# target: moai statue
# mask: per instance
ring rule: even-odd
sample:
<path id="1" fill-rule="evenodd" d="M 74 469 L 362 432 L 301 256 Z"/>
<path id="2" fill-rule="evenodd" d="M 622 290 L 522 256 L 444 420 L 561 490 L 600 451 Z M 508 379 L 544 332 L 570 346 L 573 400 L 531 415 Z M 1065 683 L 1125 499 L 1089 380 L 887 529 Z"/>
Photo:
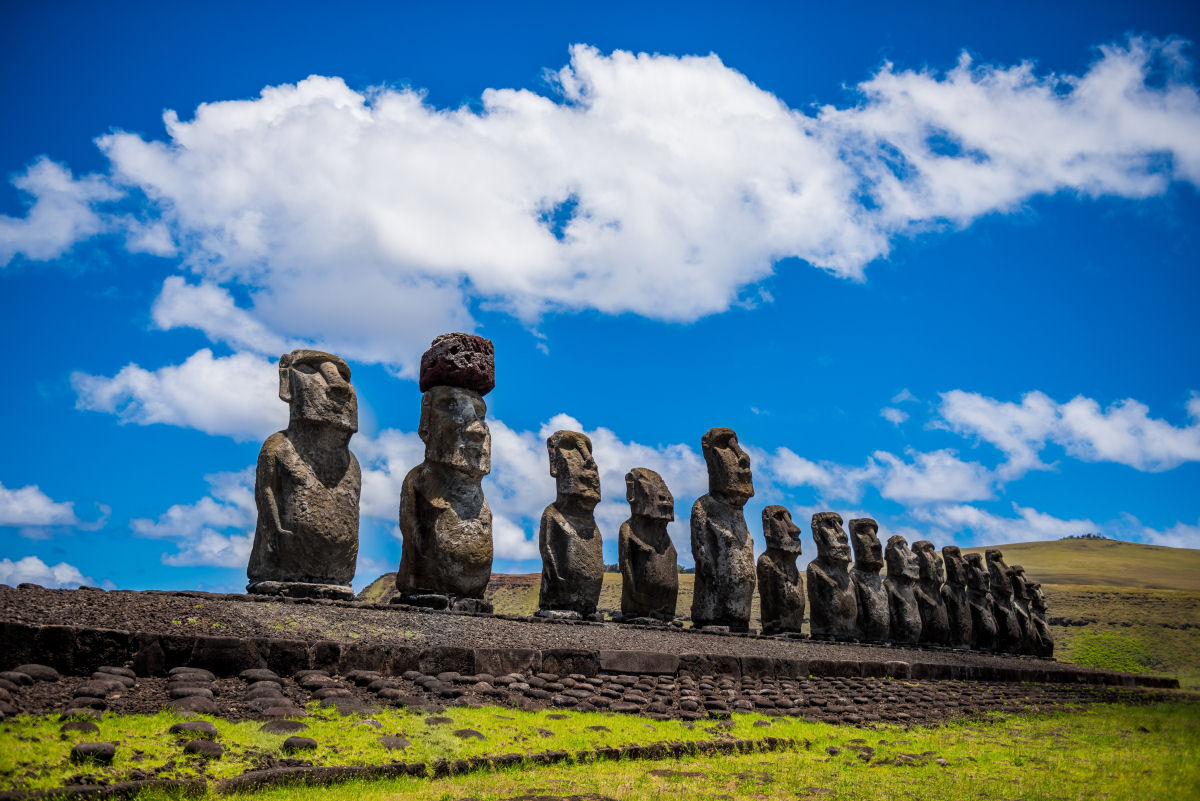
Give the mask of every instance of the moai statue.
<path id="1" fill-rule="evenodd" d="M 665 621 L 674 620 L 678 593 L 678 572 L 677 551 L 668 534 L 667 524 L 674 519 L 674 499 L 660 475 L 648 468 L 635 468 L 626 475 L 626 494 L 632 516 L 620 526 L 618 547 L 622 581 L 621 613 L 625 621 L 649 618 Z"/>
<path id="2" fill-rule="evenodd" d="M 831 512 L 813 514 L 811 524 L 818 556 L 806 567 L 811 637 L 849 640 L 858 638 L 858 608 L 855 588 L 847 568 L 851 560 L 851 549 L 839 515 Z"/>
<path id="3" fill-rule="evenodd" d="M 887 573 L 884 583 L 888 593 L 890 618 L 890 635 L 893 642 L 915 644 L 921 640 L 922 621 L 916 595 L 917 585 L 920 577 L 917 556 L 909 549 L 906 539 L 898 534 L 889 538 L 885 553 Z"/>
<path id="4" fill-rule="evenodd" d="M 956 648 L 970 648 L 972 643 L 972 617 L 967 595 L 968 572 L 967 565 L 958 547 L 950 545 L 943 547 L 942 552 L 946 575 L 946 580 L 941 589 L 941 596 L 946 609 L 949 626 L 949 637 L 948 644 Z"/>
<path id="5" fill-rule="evenodd" d="M 999 650 L 1012 653 L 1021 653 L 1025 646 L 1024 632 L 1013 604 L 1013 590 L 1009 566 L 1004 562 L 1001 550 L 989 549 L 984 553 L 989 573 L 993 612 L 997 625 Z"/>
<path id="6" fill-rule="evenodd" d="M 981 555 L 977 553 L 971 553 L 966 555 L 967 569 L 967 597 L 971 616 L 972 648 L 985 651 L 995 651 L 1000 649 L 998 628 L 993 609 L 990 575 Z"/>
<path id="7" fill-rule="evenodd" d="M 803 582 L 796 565 L 796 560 L 801 553 L 800 530 L 793 522 L 789 511 L 784 506 L 773 505 L 763 508 L 762 519 L 766 550 L 757 560 L 757 576 L 760 598 L 762 629 L 764 634 L 787 633 L 800 633 L 804 619 L 805 601 Z"/>
<path id="8" fill-rule="evenodd" d="M 1030 604 L 1032 622 L 1038 634 L 1039 646 L 1038 656 L 1053 657 L 1054 643 L 1046 615 L 1047 608 L 1041 582 L 1029 582 L 1028 586 L 1031 598 Z"/>
<path id="9" fill-rule="evenodd" d="M 425 460 L 409 472 L 402 483 L 399 523 L 403 538 L 402 555 L 396 579 L 399 592 L 392 602 L 465 611 L 491 611 L 491 604 L 482 599 L 490 578 L 493 554 L 492 515 L 481 486 L 482 478 L 490 472 L 491 441 L 483 396 L 494 387 L 494 348 L 490 340 L 462 332 L 438 336 L 421 359 L 420 384 L 422 395 L 418 433 L 425 445 Z"/>
<path id="10" fill-rule="evenodd" d="M 856 594 L 859 639 L 869 642 L 885 642 L 889 640 L 890 622 L 889 601 L 880 571 L 884 566 L 883 548 L 878 537 L 878 525 L 875 520 L 867 518 L 849 520 L 849 532 L 854 554 L 854 563 L 849 572 Z"/>
<path id="11" fill-rule="evenodd" d="M 704 434 L 701 443 L 709 474 L 709 492 L 694 503 L 691 512 L 691 548 L 696 567 L 696 573 L 691 614 L 694 627 L 723 626 L 733 631 L 748 630 L 755 579 L 753 541 L 744 517 L 743 507 L 754 493 L 749 456 L 741 449 L 735 432 L 728 428 L 713 428 Z"/>
<path id="12" fill-rule="evenodd" d="M 357 402 L 347 363 L 336 355 L 310 350 L 296 350 L 279 358 L 279 397 L 291 407 L 288 428 L 271 435 L 262 445 L 257 463 L 255 495 L 258 517 L 248 568 L 248 593 L 350 600 L 355 596 L 350 586 L 356 569 L 361 473 L 358 461 L 347 445 L 357 428 Z"/>
<path id="13" fill-rule="evenodd" d="M 1031 599 L 1023 566 L 1015 565 L 1009 567 L 1009 575 L 1013 591 L 1013 601 L 1012 605 L 1023 633 L 1021 653 L 1030 654 L 1038 654 L 1040 650 L 1039 633 L 1032 620 Z"/>
<path id="14" fill-rule="evenodd" d="M 539 548 L 543 561 L 538 614 L 556 617 L 595 615 L 600 594 L 604 571 L 601 535 L 593 515 L 594 508 L 601 500 L 599 471 L 593 458 L 591 440 L 581 432 L 557 431 L 547 439 L 550 473 L 556 480 L 556 499 L 542 513 L 539 535 Z"/>
<path id="15" fill-rule="evenodd" d="M 913 543 L 912 550 L 917 558 L 920 578 L 916 590 L 916 596 L 922 619 L 921 643 L 944 645 L 949 644 L 950 632 L 948 613 L 943 600 L 941 592 L 945 577 L 945 570 L 941 558 L 931 541 L 923 540 Z"/>

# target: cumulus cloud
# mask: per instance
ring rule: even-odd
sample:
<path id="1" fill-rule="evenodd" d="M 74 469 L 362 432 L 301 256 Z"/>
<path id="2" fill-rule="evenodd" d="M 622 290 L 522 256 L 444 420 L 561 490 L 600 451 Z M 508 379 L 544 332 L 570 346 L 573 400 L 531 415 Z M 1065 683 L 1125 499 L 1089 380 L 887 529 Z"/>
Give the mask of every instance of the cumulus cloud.
<path id="1" fill-rule="evenodd" d="M 72 502 L 55 502 L 35 485 L 12 489 L 6 488 L 0 483 L 0 526 L 72 526 L 81 523 L 75 514 Z"/>
<path id="2" fill-rule="evenodd" d="M 1016 517 L 1006 517 L 969 505 L 946 505 L 913 511 L 912 517 L 931 525 L 940 534 L 939 541 L 953 541 L 956 534 L 968 532 L 974 536 L 974 541 L 985 544 L 1049 540 L 1099 531 L 1100 526 L 1088 519 L 1063 519 L 1014 503 L 1012 507 Z"/>
<path id="3" fill-rule="evenodd" d="M 116 199 L 120 194 L 103 176 L 89 176 L 76 180 L 68 168 L 43 157 L 34 162 L 27 170 L 14 178 L 12 182 L 17 189 L 33 198 L 32 204 L 23 219 L 0 215 L 0 266 L 4 266 L 18 253 L 35 260 L 48 260 L 61 256 L 77 242 L 103 232 L 108 226 L 92 205 Z"/>
<path id="4" fill-rule="evenodd" d="M 132 519 L 129 524 L 132 532 L 137 536 L 173 542 L 177 548 L 175 552 L 162 554 L 162 563 L 172 566 L 192 566 L 245 567 L 248 561 L 257 513 L 253 495 L 254 471 L 253 467 L 241 471 L 216 473 L 205 477 L 210 486 L 210 494 L 193 503 L 174 505 L 156 519 Z"/>
<path id="5" fill-rule="evenodd" d="M 997 471 L 1003 478 L 1015 478 L 1030 470 L 1049 468 L 1041 460 L 1041 452 L 1051 443 L 1062 446 L 1068 454 L 1085 461 L 1109 461 L 1152 472 L 1168 470 L 1186 462 L 1200 460 L 1200 395 L 1193 394 L 1187 405 L 1190 425 L 1179 427 L 1150 416 L 1148 406 L 1133 399 L 1125 399 L 1102 409 L 1097 401 L 1080 395 L 1062 405 L 1040 392 L 1030 392 L 1023 396 L 1020 403 L 1004 402 L 975 393 L 954 390 L 941 395 L 938 426 L 991 443 L 1003 452 L 1008 460 Z"/>
<path id="6" fill-rule="evenodd" d="M 131 249 L 179 254 L 200 283 L 168 283 L 155 309 L 160 326 L 191 325 L 239 347 L 272 350 L 280 341 L 317 340 L 353 360 L 382 362 L 409 376 L 432 334 L 474 328 L 468 305 L 474 299 L 531 321 L 549 309 L 587 309 L 690 321 L 747 299 L 780 260 L 793 256 L 840 276 L 861 279 L 870 261 L 887 255 L 895 238 L 936 226 L 963 226 L 983 214 L 1013 208 L 1034 195 L 1065 191 L 1139 198 L 1162 192 L 1173 181 L 1200 182 L 1200 98 L 1178 41 L 1133 40 L 1101 49 L 1095 62 L 1080 76 L 1038 75 L 1033 65 L 978 65 L 965 56 L 945 74 L 884 67 L 857 87 L 858 103 L 846 108 L 793 109 L 712 55 L 675 57 L 573 47 L 568 65 L 551 76 L 551 96 L 524 90 L 487 89 L 478 108 L 434 109 L 417 89 L 351 89 L 339 78 L 313 76 L 294 85 L 268 87 L 255 99 L 202 104 L 189 121 L 167 111 L 164 141 L 116 131 L 97 140 L 109 162 L 108 174 L 73 181 L 63 168 L 39 161 L 22 180 L 38 199 L 27 217 L 0 224 L 0 253 L 47 259 L 74 241 L 108 228 L 125 230 Z M 103 215 L 113 185 L 145 205 L 137 217 Z M 218 286 L 246 288 L 241 308 Z M 180 303 L 184 298 L 215 314 L 209 318 Z M 52 230 L 40 247 L 29 231 Z"/>
<path id="7" fill-rule="evenodd" d="M 0 559 L 0 582 L 12 586 L 25 582 L 37 584 L 49 588 L 76 588 L 82 585 L 94 585 L 93 579 L 83 575 L 78 568 L 65 562 L 61 562 L 51 567 L 35 556 L 27 556 L 16 561 L 6 558 Z"/>
<path id="8" fill-rule="evenodd" d="M 881 416 L 886 420 L 897 426 L 909 419 L 909 414 L 901 409 L 890 407 L 885 407 L 880 411 Z"/>

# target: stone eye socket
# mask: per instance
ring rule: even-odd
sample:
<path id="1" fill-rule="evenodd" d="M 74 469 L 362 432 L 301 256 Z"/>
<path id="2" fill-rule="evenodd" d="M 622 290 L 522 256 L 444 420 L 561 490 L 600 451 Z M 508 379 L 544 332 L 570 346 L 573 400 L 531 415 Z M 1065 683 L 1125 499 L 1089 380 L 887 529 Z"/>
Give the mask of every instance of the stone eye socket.
<path id="1" fill-rule="evenodd" d="M 317 371 L 313 365 L 305 362 L 295 365 L 294 368 L 300 372 L 307 374 L 315 374 Z"/>

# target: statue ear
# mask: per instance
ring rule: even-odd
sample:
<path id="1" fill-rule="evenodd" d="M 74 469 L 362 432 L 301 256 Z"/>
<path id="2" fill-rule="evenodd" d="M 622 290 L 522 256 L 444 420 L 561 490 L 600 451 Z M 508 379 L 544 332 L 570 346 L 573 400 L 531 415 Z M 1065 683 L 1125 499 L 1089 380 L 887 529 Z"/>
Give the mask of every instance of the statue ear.
<path id="1" fill-rule="evenodd" d="M 424 392 L 421 398 L 421 409 L 418 427 L 418 435 L 422 442 L 428 442 L 429 419 L 432 402 L 429 392 Z"/>
<path id="2" fill-rule="evenodd" d="M 626 490 L 626 502 L 631 504 L 635 502 L 636 482 L 636 478 L 632 472 L 630 472 L 625 476 Z"/>
<path id="3" fill-rule="evenodd" d="M 279 396 L 281 400 L 290 404 L 292 398 L 290 384 L 290 373 L 292 362 L 291 354 L 285 354 L 280 357 L 279 364 Z"/>
<path id="4" fill-rule="evenodd" d="M 549 461 L 550 473 L 551 477 L 557 478 L 558 474 L 558 466 L 556 456 L 556 449 L 551 440 L 546 443 Z"/>

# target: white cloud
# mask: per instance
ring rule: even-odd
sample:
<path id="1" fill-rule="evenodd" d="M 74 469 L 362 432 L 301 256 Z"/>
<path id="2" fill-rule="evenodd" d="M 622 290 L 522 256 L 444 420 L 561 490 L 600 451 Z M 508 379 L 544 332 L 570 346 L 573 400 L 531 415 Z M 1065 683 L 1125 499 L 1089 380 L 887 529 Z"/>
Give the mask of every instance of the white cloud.
<path id="1" fill-rule="evenodd" d="M 1004 517 L 970 505 L 947 505 L 912 511 L 912 517 L 930 524 L 940 531 L 939 541 L 954 541 L 954 535 L 964 532 L 970 532 L 980 544 L 996 544 L 1059 539 L 1063 537 L 1099 531 L 1100 527 L 1090 519 L 1061 519 L 1028 507 L 1022 507 L 1014 502 L 1013 507 L 1016 517 Z"/>
<path id="2" fill-rule="evenodd" d="M 879 412 L 883 418 L 897 426 L 909 419 L 909 414 L 898 408 L 886 407 Z"/>
<path id="3" fill-rule="evenodd" d="M 1166 529 L 1158 530 L 1143 524 L 1132 516 L 1126 516 L 1117 528 L 1118 534 L 1122 538 L 1161 546 L 1200 549 L 1200 521 L 1195 525 L 1178 522 Z"/>
<path id="4" fill-rule="evenodd" d="M 116 414 L 122 421 L 142 425 L 160 423 L 196 429 L 211 434 L 229 436 L 242 441 L 262 440 L 271 433 L 287 426 L 288 406 L 278 400 L 278 372 L 276 362 L 245 353 L 237 353 L 224 357 L 214 357 L 210 349 L 201 349 L 179 365 L 170 365 L 151 371 L 130 363 L 113 377 L 95 376 L 80 372 L 72 373 L 71 382 L 77 394 L 76 408 Z"/>
<path id="5" fill-rule="evenodd" d="M 1153 472 L 1171 469 L 1185 462 L 1200 460 L 1200 395 L 1193 394 L 1187 405 L 1190 425 L 1178 428 L 1163 420 L 1150 417 L 1148 407 L 1133 399 L 1122 400 L 1103 410 L 1095 400 L 1081 396 L 1061 405 L 1041 392 L 1031 392 L 1023 396 L 1020 404 L 998 401 L 979 394 L 955 390 L 942 394 L 939 425 L 966 436 L 975 436 L 994 445 L 1006 454 L 1007 462 L 997 470 L 1004 479 L 1016 478 L 1032 469 L 1048 469 L 1039 456 L 1048 443 L 1060 444 L 1070 455 L 1085 461 L 1110 461 Z"/>
<path id="6" fill-rule="evenodd" d="M 0 526 L 73 526 L 81 523 L 75 514 L 72 502 L 55 502 L 35 485 L 31 485 L 14 489 L 9 489 L 0 484 Z"/>
<path id="7" fill-rule="evenodd" d="M 818 464 L 796 454 L 786 447 L 779 447 L 763 467 L 775 480 L 784 485 L 793 487 L 812 486 L 826 499 L 857 501 L 861 499 L 865 485 L 877 479 L 879 475 L 879 466 L 870 460 L 862 467 L 848 466 L 826 461 Z"/>
<path id="8" fill-rule="evenodd" d="M 210 486 L 210 494 L 193 503 L 173 505 L 155 520 L 143 519 L 130 519 L 130 528 L 137 536 L 173 542 L 178 547 L 175 552 L 162 554 L 162 563 L 172 566 L 192 566 L 245 567 L 248 562 L 257 512 L 253 496 L 254 467 L 242 471 L 217 473 L 205 477 Z M 239 533 L 224 533 L 230 529 L 237 529 Z"/>
<path id="9" fill-rule="evenodd" d="M 119 194 L 103 177 L 91 176 L 76 180 L 69 169 L 43 157 L 34 162 L 25 172 L 15 177 L 12 182 L 17 189 L 33 197 L 33 202 L 25 218 L 15 218 L 0 214 L 0 267 L 4 266 L 18 253 L 35 260 L 49 260 L 61 256 L 77 242 L 103 232 L 107 226 L 92 206 L 96 203 L 115 199 Z"/>
<path id="10" fill-rule="evenodd" d="M 14 562 L 8 558 L 0 559 L 0 582 L 12 586 L 25 582 L 37 584 L 49 588 L 75 588 L 81 585 L 94 585 L 93 579 L 85 576 L 75 567 L 65 562 L 50 566 L 35 556 L 27 556 Z"/>
<path id="11" fill-rule="evenodd" d="M 237 307 L 229 292 L 215 284 L 207 283 L 196 285 L 188 284 L 181 276 L 171 276 L 164 281 L 163 288 L 152 308 L 152 316 L 156 325 L 164 330 L 180 327 L 198 328 L 213 342 L 224 342 L 237 349 L 247 349 L 259 354 L 276 354 L 291 350 L 286 341 L 268 330 L 244 310 Z"/>

